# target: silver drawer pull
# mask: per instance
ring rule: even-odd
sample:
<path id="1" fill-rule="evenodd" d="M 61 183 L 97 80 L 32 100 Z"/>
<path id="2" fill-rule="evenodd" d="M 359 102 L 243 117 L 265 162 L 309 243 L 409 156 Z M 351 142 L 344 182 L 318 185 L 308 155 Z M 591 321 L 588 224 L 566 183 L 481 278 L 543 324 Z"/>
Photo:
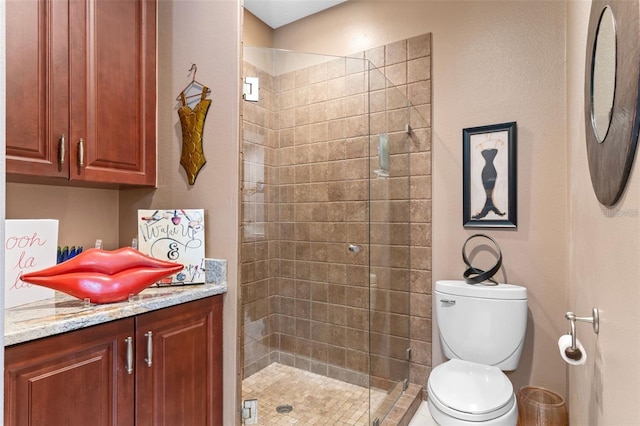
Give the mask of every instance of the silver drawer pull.
<path id="1" fill-rule="evenodd" d="M 133 341 L 132 337 L 127 337 L 125 340 L 127 353 L 126 351 L 126 370 L 128 374 L 132 374 L 133 372 Z"/>
<path id="2" fill-rule="evenodd" d="M 149 368 L 150 367 L 152 366 L 153 348 L 152 331 L 150 331 L 144 334 L 147 340 L 147 355 L 145 359 L 144 360 Z"/>
<path id="3" fill-rule="evenodd" d="M 64 164 L 66 155 L 65 148 L 65 136 L 63 132 L 59 140 L 59 164 Z"/>
<path id="4" fill-rule="evenodd" d="M 78 144 L 78 165 L 80 168 L 84 167 L 84 140 L 80 137 Z"/>
<path id="5" fill-rule="evenodd" d="M 444 306 L 451 306 L 455 305 L 456 301 L 451 299 L 441 299 L 440 301 L 443 305 Z"/>

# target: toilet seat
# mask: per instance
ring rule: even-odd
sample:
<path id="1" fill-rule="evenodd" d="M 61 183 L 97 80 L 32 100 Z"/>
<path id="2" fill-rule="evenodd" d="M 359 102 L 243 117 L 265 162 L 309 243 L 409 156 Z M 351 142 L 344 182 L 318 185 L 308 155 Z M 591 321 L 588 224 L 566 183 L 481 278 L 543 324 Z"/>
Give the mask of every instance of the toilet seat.
<path id="1" fill-rule="evenodd" d="M 435 406 L 446 415 L 461 420 L 479 422 L 495 419 L 508 413 L 515 406 L 515 397 L 512 384 L 499 368 L 461 360 L 453 359 L 433 369 L 429 378 L 428 385 L 428 397 Z"/>

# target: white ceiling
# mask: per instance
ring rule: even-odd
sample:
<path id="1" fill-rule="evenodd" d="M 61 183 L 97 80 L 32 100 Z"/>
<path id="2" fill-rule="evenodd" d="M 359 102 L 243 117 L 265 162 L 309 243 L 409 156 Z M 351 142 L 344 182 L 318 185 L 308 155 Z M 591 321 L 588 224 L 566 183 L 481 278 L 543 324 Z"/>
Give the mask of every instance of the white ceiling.
<path id="1" fill-rule="evenodd" d="M 274 29 L 318 12 L 330 8 L 347 0 L 244 0 L 244 7 L 261 20 Z"/>

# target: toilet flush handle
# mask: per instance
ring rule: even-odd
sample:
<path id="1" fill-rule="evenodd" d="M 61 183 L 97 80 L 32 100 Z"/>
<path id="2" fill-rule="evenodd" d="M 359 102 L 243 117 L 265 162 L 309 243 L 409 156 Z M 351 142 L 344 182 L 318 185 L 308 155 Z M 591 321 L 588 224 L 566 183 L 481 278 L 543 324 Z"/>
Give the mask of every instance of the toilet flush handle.
<path id="1" fill-rule="evenodd" d="M 444 306 L 451 306 L 455 305 L 456 301 L 451 299 L 441 299 L 440 301 L 443 305 Z"/>

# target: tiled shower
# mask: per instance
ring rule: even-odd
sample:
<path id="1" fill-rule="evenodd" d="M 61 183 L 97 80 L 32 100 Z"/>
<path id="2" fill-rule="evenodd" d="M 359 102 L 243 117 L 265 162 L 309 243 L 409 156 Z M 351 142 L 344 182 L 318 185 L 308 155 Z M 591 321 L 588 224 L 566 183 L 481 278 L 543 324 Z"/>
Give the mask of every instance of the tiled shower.
<path id="1" fill-rule="evenodd" d="M 367 424 L 383 418 L 407 382 L 425 385 L 431 362 L 431 90 L 430 53 L 431 36 L 427 34 L 342 58 L 254 48 L 244 49 L 244 76 L 258 77 L 260 86 L 258 102 L 243 102 L 243 169 L 241 283 L 243 338 L 243 380 L 275 363 L 386 394 L 368 406 Z"/>

